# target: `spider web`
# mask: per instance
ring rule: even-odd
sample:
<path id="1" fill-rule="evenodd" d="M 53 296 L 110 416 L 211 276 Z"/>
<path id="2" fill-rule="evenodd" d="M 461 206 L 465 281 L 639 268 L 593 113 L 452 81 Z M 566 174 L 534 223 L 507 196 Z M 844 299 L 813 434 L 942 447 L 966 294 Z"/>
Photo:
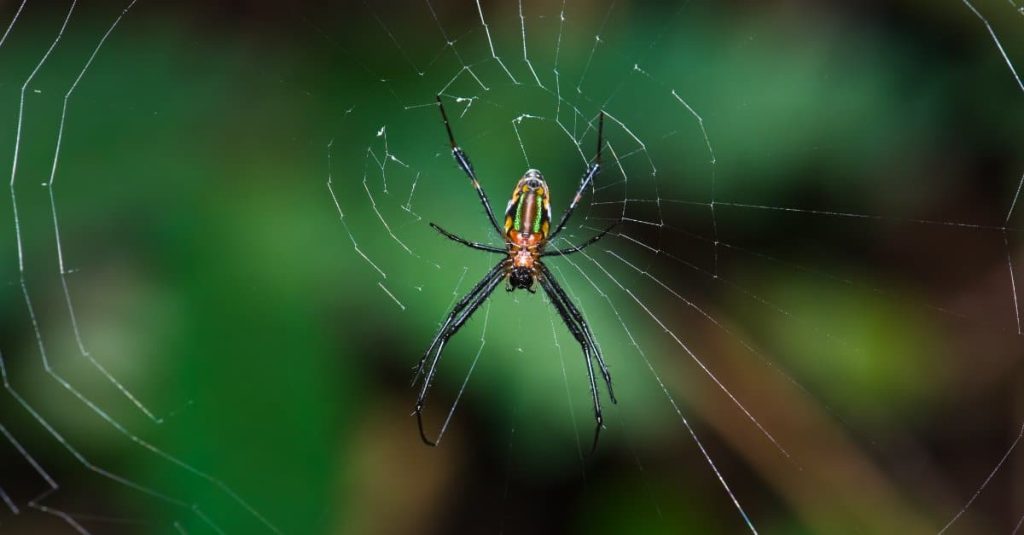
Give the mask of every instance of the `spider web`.
<path id="1" fill-rule="evenodd" d="M 607 506 L 615 480 L 636 478 L 640 514 L 672 525 L 686 509 L 693 522 L 732 519 L 725 531 L 897 532 L 1019 530 L 1024 509 L 1012 496 L 1022 428 L 1011 383 L 1023 334 L 1019 300 L 1021 162 L 1009 127 L 999 155 L 988 158 L 950 151 L 946 169 L 923 156 L 956 140 L 974 149 L 969 130 L 953 141 L 932 133 L 948 127 L 947 103 L 916 99 L 923 88 L 871 75 L 870 64 L 884 60 L 868 38 L 820 13 L 747 12 L 690 3 L 665 14 L 625 2 L 472 2 L 454 6 L 424 0 L 391 11 L 375 3 L 337 12 L 323 7 L 271 24 L 344 74 L 323 83 L 319 73 L 275 71 L 287 100 L 312 99 L 320 119 L 290 131 L 300 150 L 275 137 L 293 173 L 318 190 L 312 210 L 325 215 L 303 251 L 334 250 L 328 277 L 281 256 L 257 259 L 294 277 L 310 275 L 361 313 L 344 326 L 356 349 L 347 358 L 406 371 L 449 309 L 497 259 L 442 239 L 426 223 L 496 246 L 474 193 L 451 159 L 434 96 L 443 98 L 455 132 L 498 211 L 524 169 L 540 168 L 552 189 L 555 218 L 566 207 L 595 148 L 598 113 L 606 113 L 603 169 L 556 246 L 577 244 L 619 220 L 607 238 L 575 256 L 547 262 L 587 318 L 611 367 L 619 404 L 603 399 L 606 428 L 596 456 L 587 455 L 593 415 L 579 348 L 543 295 L 497 292 L 448 346 L 428 402 L 427 421 L 441 448 L 415 452 L 414 463 L 438 463 L 477 449 L 489 485 L 462 507 L 485 531 L 521 529 L 518 511 L 538 510 L 530 491 L 539 474 L 581 486 L 587 507 Z M 31 531 L 46 517 L 81 533 L 145 529 L 154 524 L 180 532 L 272 532 L 295 512 L 283 510 L 283 486 L 271 486 L 256 500 L 238 488 L 273 473 L 266 466 L 305 454 L 280 445 L 255 473 L 231 473 L 203 458 L 195 441 L 174 434 L 193 419 L 216 418 L 218 403 L 239 401 L 149 385 L 172 365 L 140 348 L 163 332 L 143 324 L 169 318 L 109 289 L 102 270 L 137 243 L 98 250 L 76 197 L 90 199 L 86 214 L 157 199 L 124 194 L 96 176 L 131 159 L 118 151 L 97 165 L 76 148 L 92 134 L 88 108 L 132 109 L 89 86 L 127 58 L 147 27 L 134 1 L 106 8 L 71 2 L 59 13 L 25 0 L 5 7 L 0 52 L 7 129 L 0 140 L 11 149 L 4 331 L 0 360 L 4 388 L 0 527 Z M 960 112 L 1010 122 L 1024 89 L 1015 61 L 1022 49 L 1018 2 L 963 2 L 915 14 L 915 24 L 943 29 L 953 20 L 977 54 L 925 69 L 931 84 L 949 83 L 941 73 L 960 72 Z M 214 204 L 235 231 L 271 238 L 278 213 L 249 218 L 231 208 L 254 193 L 249 184 L 214 181 Z M 246 399 L 243 413 L 296 442 L 304 437 L 268 407 Z M 207 351 L 241 370 L 282 365 L 246 361 L 243 348 L 226 344 Z M 139 184 L 175 180 L 150 160 L 136 168 Z M 261 83 L 279 60 L 263 58 L 237 79 Z M 160 189 L 190 211 L 191 191 L 210 187 L 184 178 L 184 190 Z M 273 399 L 295 400 L 303 386 L 279 379 Z M 158 146 L 159 120 L 131 126 Z M 135 334 L 120 347 L 101 338 L 108 331 Z M 193 261 L 205 276 L 219 252 Z M 415 425 L 405 421 L 400 440 L 415 443 Z M 206 114 L 232 120 L 227 102 Z M 911 66 L 920 44 L 901 44 Z M 83 498 L 96 490 L 120 498 L 94 501 Z M 864 380 L 877 367 L 888 382 Z M 821 33 L 792 35 L 790 28 L 814 28 Z M 255 111 L 272 128 L 281 118 Z M 145 361 L 141 375 L 124 361 Z M 397 454 L 387 462 L 413 469 Z M 970 187 L 981 171 L 987 186 Z M 397 419 L 391 406 L 379 417 Z"/>
<path id="2" fill-rule="evenodd" d="M 706 86 L 730 88 L 704 57 L 727 57 L 726 51 L 701 41 L 704 6 L 686 5 L 642 39 L 630 34 L 628 7 L 613 2 L 582 6 L 517 2 L 512 9 L 471 1 L 472 16 L 427 3 L 416 10 L 417 30 L 368 6 L 366 17 L 380 32 L 372 50 L 391 49 L 394 61 L 361 66 L 368 82 L 392 97 L 386 109 L 346 108 L 342 135 L 328 148 L 328 186 L 350 247 L 404 322 L 443 317 L 444 311 L 419 308 L 429 292 L 451 288 L 451 303 L 488 268 L 487 259 L 431 235 L 428 220 L 477 242 L 489 239 L 479 207 L 449 158 L 432 96 L 439 93 L 453 117 L 453 128 L 495 205 L 522 169 L 540 167 L 554 191 L 556 211 L 563 207 L 592 153 L 597 112 L 606 113 L 606 164 L 561 245 L 576 244 L 615 221 L 623 221 L 608 238 L 579 256 L 552 260 L 554 271 L 592 323 L 616 379 L 618 395 L 636 410 L 605 404 L 608 441 L 619 441 L 643 471 L 638 437 L 676 427 L 692 440 L 689 454 L 704 461 L 706 478 L 693 486 L 717 485 L 742 526 L 759 531 L 746 500 L 770 501 L 735 464 L 738 456 L 760 476 L 777 481 L 782 500 L 797 510 L 810 511 L 815 487 L 835 489 L 831 499 L 858 503 L 856 507 L 833 506 L 828 513 L 876 530 L 941 531 L 955 524 L 990 483 L 1018 443 L 1017 424 L 988 456 L 1000 464 L 943 527 L 942 514 L 957 504 L 957 487 L 972 488 L 968 477 L 955 482 L 924 512 L 913 503 L 921 496 L 891 444 L 871 445 L 881 423 L 806 383 L 815 374 L 789 352 L 826 360 L 910 359 L 897 382 L 921 380 L 935 357 L 960 361 L 977 351 L 976 333 L 985 332 L 1019 349 L 1021 329 L 1014 216 L 1024 176 L 1000 173 L 995 201 L 965 210 L 946 197 L 916 194 L 923 189 L 956 190 L 950 179 L 914 168 L 915 143 L 899 138 L 929 128 L 926 117 L 910 117 L 919 124 L 886 133 L 884 127 L 899 127 L 894 103 L 881 100 L 844 103 L 844 99 L 889 88 L 857 84 L 855 68 L 867 59 L 846 56 L 837 85 L 820 84 L 823 111 L 835 117 L 862 112 L 886 124 L 861 126 L 881 139 L 865 145 L 880 168 L 834 156 L 846 133 L 840 124 L 833 140 L 803 137 L 789 146 L 784 117 L 753 136 L 766 146 L 740 149 L 731 130 L 765 127 L 744 123 L 742 111 L 771 104 L 764 94 L 782 90 L 786 78 L 741 78 L 726 99 Z M 517 461 L 542 455 L 524 434 L 553 432 L 543 407 L 565 406 L 583 479 L 587 479 L 586 438 L 588 405 L 559 317 L 516 294 L 506 314 L 499 294 L 488 307 L 480 340 L 469 334 L 445 353 L 438 389 L 452 395 L 437 405 L 436 428 L 444 439 L 458 404 L 477 383 L 509 405 L 510 453 Z M 872 340 L 871 327 L 839 312 L 829 319 L 828 302 L 869 307 L 892 321 L 907 313 L 932 325 L 955 325 L 954 350 L 927 339 L 921 324 L 896 322 L 897 341 Z M 793 158 L 793 174 L 799 172 L 798 151 L 824 151 L 817 181 L 768 187 L 744 176 L 761 164 Z M 514 366 L 540 368 L 553 343 L 563 387 L 566 400 L 558 400 L 551 387 L 531 385 L 543 372 L 518 372 Z M 963 2 L 989 36 L 1013 83 L 1021 85 L 1011 55 L 986 14 Z M 804 400 L 815 409 L 789 422 L 781 399 Z M 843 451 L 861 474 L 836 477 L 844 469 L 821 451 Z M 898 403 L 926 394 L 911 387 L 892 385 Z M 890 251 L 876 243 L 890 241 L 919 246 L 912 252 Z M 956 302 L 967 286 L 988 306 Z M 828 522 L 809 513 L 801 520 L 823 533 Z M 337 50 L 350 55 L 364 43 L 333 42 Z M 771 330 L 794 330 L 800 339 L 778 340 Z M 404 141 L 395 132 L 402 122 L 416 125 Z M 340 170 L 338 147 L 356 148 Z M 757 231 L 760 224 L 786 230 L 771 237 Z M 538 334 L 541 324 L 550 324 L 554 341 Z M 862 257 L 845 268 L 832 257 Z M 797 429 L 814 427 L 814 446 Z M 993 7 L 1001 23 L 1009 17 L 1004 6 Z M 735 455 L 725 471 L 716 458 Z M 960 255 L 968 248 L 977 254 L 970 262 Z M 694 70 L 673 66 L 692 59 Z M 655 511 L 671 507 L 652 498 Z M 907 425 L 891 414 L 888 425 Z M 904 262 L 926 266 L 909 272 Z M 885 511 L 865 520 L 865 510 Z"/>
<path id="3" fill-rule="evenodd" d="M 12 149 L 9 178 L 11 242 L 3 244 L 10 264 L 4 278 L 17 297 L 7 300 L 9 327 L 26 330 L 25 346 L 8 346 L 0 350 L 0 374 L 6 398 L 0 432 L 13 457 L 4 459 L 4 477 L 27 475 L 33 483 L 10 491 L 7 482 L 0 484 L 0 496 L 6 508 L 1 525 L 16 532 L 38 532 L 50 525 L 28 513 L 35 510 L 52 517 L 72 532 L 149 529 L 161 517 L 171 517 L 166 528 L 182 534 L 193 528 L 223 533 L 227 526 L 257 526 L 260 531 L 279 532 L 266 517 L 222 479 L 156 444 L 153 437 L 176 411 L 158 412 L 110 368 L 111 359 L 124 371 L 127 363 L 93 351 L 84 325 L 97 325 L 96 317 L 84 319 L 80 312 L 81 294 L 87 294 L 88 310 L 95 311 L 98 302 L 117 308 L 118 294 L 92 291 L 72 282 L 76 273 L 66 251 L 79 249 L 81 236 L 66 232 L 59 202 L 66 129 L 81 85 L 111 39 L 136 6 L 136 0 L 101 9 L 72 0 L 53 12 L 43 3 L 22 1 L 13 6 L 0 39 L 0 47 L 20 48 L 13 57 L 31 57 L 24 66 L 12 60 L 4 74 L 5 83 L 15 79 L 13 100 L 6 90 L 4 101 L 14 105 L 4 143 Z M 227 522 L 210 516 L 203 505 L 165 485 L 144 481 L 143 473 L 124 460 L 138 454 L 175 472 L 175 478 L 194 478 L 234 508 L 238 518 Z M 132 514 L 135 504 L 122 510 L 92 509 L 82 492 L 88 489 L 114 496 L 123 491 L 151 501 L 168 512 L 147 516 Z M 35 31 L 48 36 L 42 44 L 16 40 Z M 69 492 L 69 480 L 89 483 Z M 124 457 L 102 452 L 112 445 Z M 138 351 L 130 339 L 123 350 Z M 41 178 L 33 190 L 24 183 Z"/>

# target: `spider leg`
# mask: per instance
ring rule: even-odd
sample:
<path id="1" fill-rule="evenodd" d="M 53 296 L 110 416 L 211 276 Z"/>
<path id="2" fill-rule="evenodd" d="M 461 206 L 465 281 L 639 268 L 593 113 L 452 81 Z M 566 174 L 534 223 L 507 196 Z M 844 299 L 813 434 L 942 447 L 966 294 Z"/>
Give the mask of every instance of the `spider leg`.
<path id="1" fill-rule="evenodd" d="M 431 222 L 430 226 L 443 235 L 448 238 L 459 243 L 471 248 L 484 251 L 502 254 L 506 254 L 509 252 L 506 249 L 495 247 L 489 245 L 476 242 L 472 242 L 447 231 L 439 226 Z"/>
<path id="2" fill-rule="evenodd" d="M 582 198 L 586 188 L 590 185 L 601 169 L 601 155 L 603 143 L 603 132 L 604 112 L 602 111 L 599 116 L 597 149 L 595 158 L 588 168 L 582 179 L 580 184 L 569 206 L 563 214 L 558 224 L 548 239 L 552 240 L 564 229 L 576 207 Z"/>
<path id="3" fill-rule="evenodd" d="M 541 285 L 566 325 L 581 346 L 586 362 L 590 389 L 594 406 L 596 423 L 593 443 L 591 453 L 595 452 L 603 424 L 603 417 L 598 388 L 594 372 L 593 360 L 597 360 L 609 392 L 609 396 L 612 402 L 616 403 L 611 384 L 611 377 L 598 347 L 588 326 L 578 310 L 555 280 L 546 266 L 541 265 L 543 276 L 539 278 Z"/>
<path id="4" fill-rule="evenodd" d="M 549 298 L 570 331 L 581 346 L 587 366 L 587 371 L 590 390 L 594 407 L 596 423 L 591 453 L 596 450 L 600 433 L 603 427 L 603 416 L 599 394 L 593 367 L 590 342 L 586 338 L 579 326 L 571 316 L 561 299 L 551 285 L 550 281 L 542 279 L 541 284 Z"/>
<path id="5" fill-rule="evenodd" d="M 610 372 L 605 362 L 602 354 L 585 319 L 570 298 L 557 282 L 552 274 L 545 264 L 539 263 L 543 278 L 549 280 L 553 289 L 563 300 L 570 314 L 578 323 L 584 335 L 589 341 L 608 389 L 609 397 L 612 402 L 617 404 L 617 400 L 614 394 Z"/>
<path id="6" fill-rule="evenodd" d="M 422 412 L 426 397 L 433 380 L 444 347 L 449 339 L 456 334 L 461 327 L 465 324 L 473 313 L 482 305 L 497 286 L 501 278 L 499 277 L 487 286 L 474 300 L 467 309 L 462 312 L 457 320 L 452 325 L 448 332 L 443 335 L 434 350 L 434 355 L 416 403 L 415 410 L 418 425 L 422 441 L 431 446 L 435 446 L 436 442 L 427 438 L 423 427 Z"/>
<path id="7" fill-rule="evenodd" d="M 581 251 L 599 240 L 620 223 L 616 222 L 605 229 L 596 235 L 579 245 L 571 247 L 567 249 L 556 249 L 552 251 L 545 252 L 541 254 L 542 257 L 551 256 L 566 256 Z"/>
<path id="8" fill-rule="evenodd" d="M 478 180 L 472 165 L 466 153 L 457 145 L 443 104 L 439 94 L 436 98 L 449 139 L 453 156 L 459 166 L 469 179 L 476 190 L 492 226 L 497 231 L 498 235 L 504 237 L 503 227 L 499 225 L 485 192 Z"/>
<path id="9" fill-rule="evenodd" d="M 413 378 L 412 385 L 414 386 L 423 372 L 426 363 L 434 347 L 438 344 L 440 340 L 458 318 L 460 314 L 470 303 L 494 278 L 504 274 L 504 271 L 506 262 L 502 261 L 497 264 L 461 299 L 456 303 L 438 331 L 416 367 L 416 371 Z"/>
<path id="10" fill-rule="evenodd" d="M 430 358 L 429 366 L 419 392 L 414 410 L 422 440 L 431 447 L 437 443 L 427 438 L 423 427 L 422 414 L 423 406 L 437 369 L 437 365 L 447 341 L 458 332 L 471 316 L 486 300 L 504 277 L 507 261 L 502 261 L 495 266 L 453 309 L 425 353 L 419 364 L 416 374 L 416 379 L 422 374 L 428 358 Z"/>

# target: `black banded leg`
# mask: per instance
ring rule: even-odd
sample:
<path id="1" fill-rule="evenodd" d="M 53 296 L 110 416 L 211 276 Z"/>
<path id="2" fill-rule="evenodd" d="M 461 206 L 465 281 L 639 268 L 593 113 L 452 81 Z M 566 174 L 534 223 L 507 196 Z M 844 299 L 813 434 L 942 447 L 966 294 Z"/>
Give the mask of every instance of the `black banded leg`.
<path id="1" fill-rule="evenodd" d="M 433 354 L 431 361 L 419 393 L 417 403 L 418 411 L 427 395 L 436 371 L 436 367 L 447 341 L 465 324 L 473 313 L 482 305 L 497 286 L 503 277 L 502 273 L 488 279 L 486 284 L 477 291 L 464 309 L 457 313 L 449 324 L 439 332 L 434 342 L 428 349 L 424 359 Z"/>
<path id="2" fill-rule="evenodd" d="M 581 251 L 587 247 L 598 241 L 621 222 L 616 222 L 605 229 L 598 234 L 590 238 L 582 244 L 565 249 L 558 249 L 545 252 L 541 254 L 542 257 L 553 256 L 566 256 Z"/>
<path id="3" fill-rule="evenodd" d="M 463 310 L 483 288 L 487 286 L 493 278 L 499 275 L 503 275 L 506 262 L 503 261 L 494 266 L 459 302 L 457 302 L 428 347 L 418 364 L 416 370 L 412 384 L 415 385 L 422 373 L 426 362 L 432 350 L 458 317 Z"/>
<path id="4" fill-rule="evenodd" d="M 422 410 L 428 393 L 437 370 L 437 366 L 447 341 L 459 331 L 472 315 L 486 300 L 502 280 L 507 262 L 502 261 L 456 306 L 426 351 L 417 372 L 417 377 L 422 373 L 426 360 L 433 354 L 419 393 L 414 410 L 423 442 L 434 447 L 436 443 L 426 437 L 422 419 Z"/>
<path id="5" fill-rule="evenodd" d="M 552 288 L 563 300 L 570 316 L 580 325 L 581 330 L 593 349 L 593 353 L 597 360 L 607 387 L 610 399 L 613 403 L 617 403 L 612 384 L 611 375 L 600 350 L 586 320 L 567 294 L 555 280 L 552 274 L 545 264 L 540 264 L 540 268 L 542 273 L 543 278 L 548 279 L 551 283 Z"/>
<path id="6" fill-rule="evenodd" d="M 485 211 L 493 227 L 500 237 L 504 237 L 504 232 L 503 227 L 499 225 L 490 204 L 486 194 L 478 180 L 472 165 L 466 153 L 457 145 L 443 104 L 440 95 L 437 95 L 436 100 L 438 104 L 451 146 L 452 154 L 458 165 L 470 180 L 472 185 L 476 189 Z"/>
<path id="7" fill-rule="evenodd" d="M 471 304 L 462 312 L 446 333 L 442 336 L 434 349 L 434 355 L 416 403 L 415 410 L 419 430 L 424 443 L 431 446 L 436 446 L 436 442 L 427 438 L 423 425 L 422 414 L 423 407 L 437 369 L 437 365 L 447 342 L 468 320 L 471 316 L 486 300 L 500 282 L 501 275 L 491 281 L 475 298 Z"/>
<path id="8" fill-rule="evenodd" d="M 551 281 L 542 279 L 541 284 L 553 304 L 566 325 L 581 346 L 586 364 L 590 390 L 595 414 L 595 430 L 591 453 L 595 452 L 603 424 L 603 414 L 597 385 L 593 367 L 593 362 L 589 342 L 575 320 L 572 319 L 561 298 L 551 286 Z"/>
<path id="9" fill-rule="evenodd" d="M 558 224 L 549 237 L 549 241 L 553 241 L 556 236 L 563 230 L 581 199 L 586 189 L 600 171 L 601 167 L 601 157 L 603 142 L 603 132 L 604 112 L 602 111 L 599 117 L 597 149 L 594 161 L 589 165 L 571 202 L 562 216 Z"/>
<path id="10" fill-rule="evenodd" d="M 489 245 L 471 241 L 449 232 L 432 222 L 428 224 L 437 231 L 449 239 L 471 248 L 484 251 L 502 254 L 508 254 L 507 249 L 495 247 Z"/>
<path id="11" fill-rule="evenodd" d="M 600 433 L 603 428 L 603 416 L 599 394 L 593 367 L 593 360 L 597 359 L 609 391 L 609 396 L 613 403 L 617 403 L 611 388 L 611 378 L 587 324 L 564 292 L 543 265 L 542 267 L 544 274 L 540 279 L 541 285 L 566 325 L 581 346 L 587 366 L 588 377 L 594 406 L 596 422 L 592 452 L 596 449 Z"/>
<path id="12" fill-rule="evenodd" d="M 570 313 L 577 315 L 585 335 L 593 349 L 592 353 L 596 359 L 607 388 L 609 397 L 613 404 L 617 404 L 617 400 L 615 396 L 610 372 L 588 324 L 583 320 L 582 316 L 571 301 L 566 297 L 566 303 L 570 309 Z M 558 291 L 562 291 L 560 287 L 555 282 L 555 286 Z"/>

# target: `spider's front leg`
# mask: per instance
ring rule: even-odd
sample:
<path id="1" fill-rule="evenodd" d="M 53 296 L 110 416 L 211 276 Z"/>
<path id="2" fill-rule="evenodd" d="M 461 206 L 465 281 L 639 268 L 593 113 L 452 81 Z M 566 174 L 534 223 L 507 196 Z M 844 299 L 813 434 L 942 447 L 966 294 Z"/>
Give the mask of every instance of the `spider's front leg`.
<path id="1" fill-rule="evenodd" d="M 500 237 L 504 238 L 504 230 L 498 222 L 490 205 L 489 200 L 483 188 L 478 180 L 473 167 L 466 153 L 460 148 L 456 142 L 442 101 L 440 95 L 437 95 L 436 99 L 450 142 L 452 154 L 458 165 L 467 176 L 476 190 L 491 224 Z"/>
<path id="2" fill-rule="evenodd" d="M 581 199 L 586 189 L 593 181 L 595 177 L 599 174 L 601 167 L 601 158 L 603 142 L 603 132 L 604 112 L 602 111 L 599 116 L 597 148 L 595 158 L 588 167 L 570 204 L 562 216 L 559 222 L 548 238 L 551 242 L 557 237 L 567 224 L 570 218 Z"/>

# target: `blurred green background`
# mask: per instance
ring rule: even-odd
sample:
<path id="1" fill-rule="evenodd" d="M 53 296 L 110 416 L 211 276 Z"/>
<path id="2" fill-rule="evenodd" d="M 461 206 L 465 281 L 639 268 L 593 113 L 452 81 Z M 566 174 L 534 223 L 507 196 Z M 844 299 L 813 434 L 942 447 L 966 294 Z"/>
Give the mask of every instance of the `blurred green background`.
<path id="1" fill-rule="evenodd" d="M 65 95 L 124 3 L 78 4 L 60 40 L 21 98 L 21 88 L 55 38 L 69 3 L 0 1 L 0 25 L 20 14 L 0 53 L 0 168 L 10 169 L 19 143 L 11 197 L 0 210 L 0 347 L 8 388 L 0 397 L 0 521 L 3 533 L 267 533 L 742 533 L 747 527 L 681 420 L 683 414 L 760 533 L 935 533 L 953 519 L 1018 436 L 1024 410 L 1015 284 L 1020 285 L 1021 215 L 1008 215 L 1020 181 L 1024 94 L 982 23 L 962 2 L 639 2 L 405 3 L 139 2 L 115 29 L 69 99 L 56 173 L 51 177 Z M 586 454 L 594 425 L 579 348 L 541 296 L 499 291 L 449 346 L 428 403 L 427 424 L 438 430 L 473 367 L 443 440 L 436 450 L 421 445 L 412 417 L 411 369 L 450 307 L 496 260 L 444 240 L 427 227 L 429 220 L 476 241 L 489 238 L 478 201 L 451 159 L 433 98 L 439 92 L 496 208 L 525 169 L 538 166 L 551 184 L 556 216 L 568 202 L 593 148 L 593 118 L 606 110 L 606 168 L 566 233 L 575 243 L 622 215 L 628 220 L 585 256 L 548 262 L 590 321 L 612 369 L 619 404 L 606 403 L 606 430 L 596 454 Z M 949 532 L 1009 533 L 1024 513 L 1024 467 L 1015 451 Z M 1024 58 L 1024 18 L 1011 2 L 975 1 L 1014 62 Z"/>

